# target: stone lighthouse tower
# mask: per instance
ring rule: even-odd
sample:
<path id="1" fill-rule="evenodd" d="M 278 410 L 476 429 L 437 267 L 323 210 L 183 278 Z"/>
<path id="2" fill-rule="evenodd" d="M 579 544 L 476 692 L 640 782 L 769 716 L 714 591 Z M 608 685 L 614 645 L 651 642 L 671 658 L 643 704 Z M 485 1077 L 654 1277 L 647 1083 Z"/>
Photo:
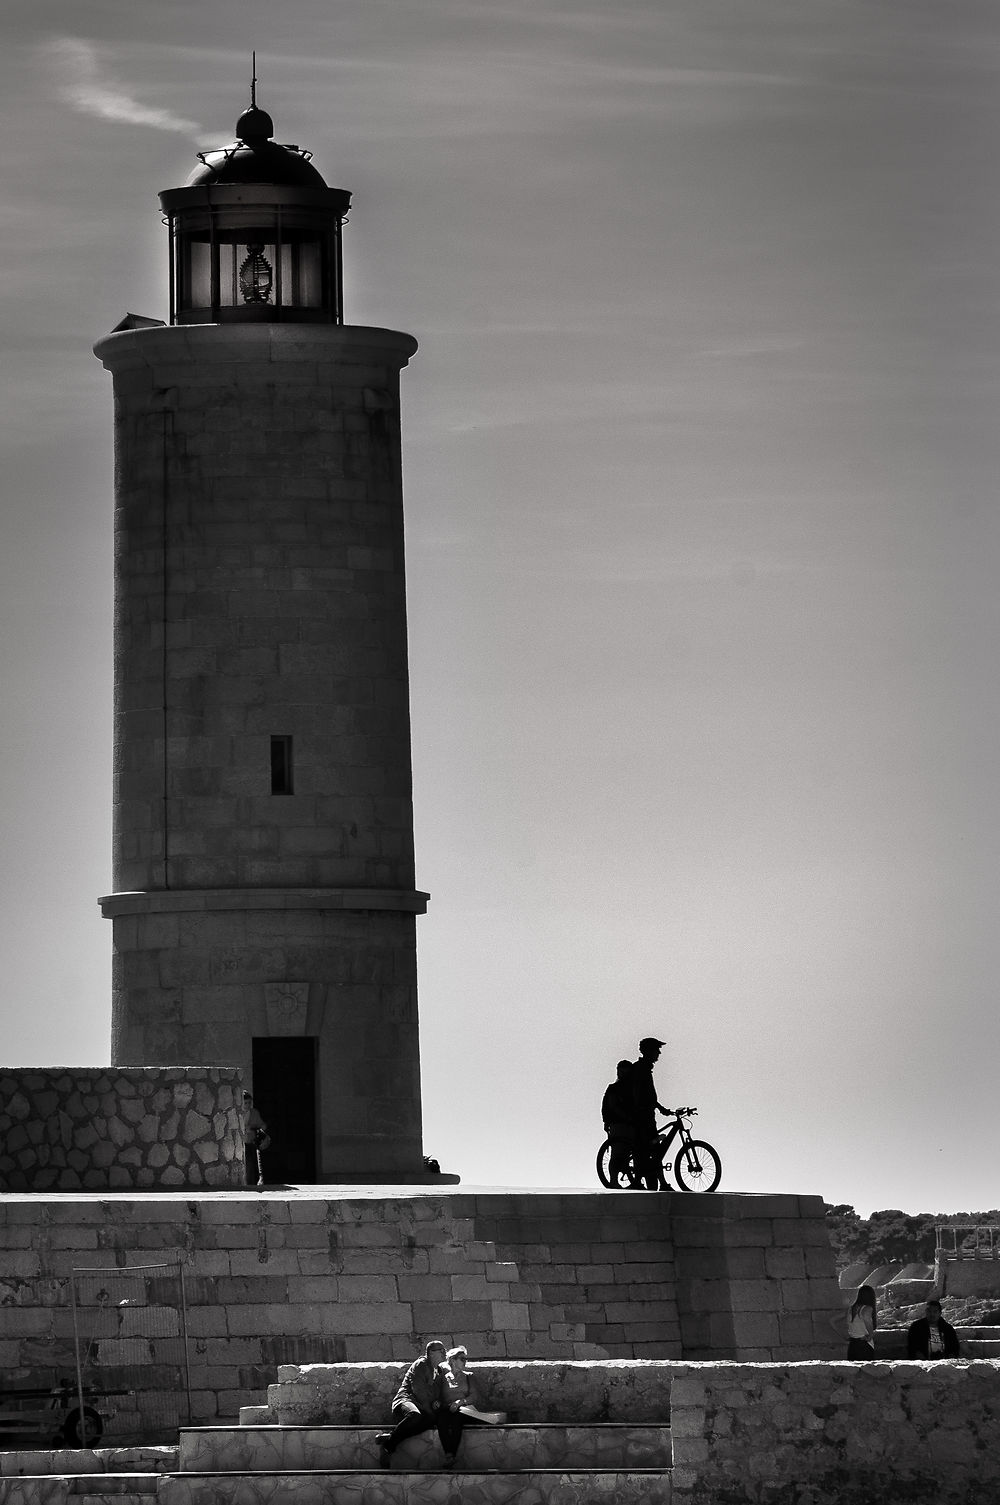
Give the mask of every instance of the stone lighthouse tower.
<path id="1" fill-rule="evenodd" d="M 114 892 L 100 901 L 114 940 L 112 1059 L 117 1064 L 241 1065 L 273 1136 L 268 1178 L 302 1181 L 423 1180 L 414 922 L 428 896 L 415 890 L 398 377 L 417 347 L 410 334 L 343 323 L 341 231 L 351 195 L 327 186 L 304 150 L 274 142 L 272 119 L 254 103 L 239 119 L 235 144 L 203 153 L 186 186 L 159 194 L 169 234 L 170 325 L 129 317 L 94 350 L 114 379 L 116 453 Z"/>

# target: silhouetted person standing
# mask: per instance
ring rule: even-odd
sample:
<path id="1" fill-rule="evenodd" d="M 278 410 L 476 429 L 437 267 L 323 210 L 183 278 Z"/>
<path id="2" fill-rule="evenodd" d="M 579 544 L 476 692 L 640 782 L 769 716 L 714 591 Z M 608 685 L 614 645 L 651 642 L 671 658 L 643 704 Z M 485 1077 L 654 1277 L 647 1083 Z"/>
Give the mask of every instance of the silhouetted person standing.
<path id="1" fill-rule="evenodd" d="M 664 1042 L 653 1037 L 647 1037 L 639 1041 L 640 1058 L 632 1064 L 628 1079 L 631 1094 L 635 1135 L 634 1162 L 637 1174 L 636 1183 L 655 1190 L 659 1184 L 659 1170 L 656 1151 L 657 1130 L 655 1117 L 657 1108 L 664 1113 L 669 1111 L 659 1103 L 653 1078 L 653 1068 L 658 1060 Z"/>
<path id="2" fill-rule="evenodd" d="M 618 1061 L 616 1080 L 607 1086 L 602 1101 L 602 1117 L 611 1148 L 609 1174 L 612 1186 L 619 1187 L 626 1172 L 635 1147 L 634 1111 L 629 1082 L 632 1066 L 628 1060 Z"/>

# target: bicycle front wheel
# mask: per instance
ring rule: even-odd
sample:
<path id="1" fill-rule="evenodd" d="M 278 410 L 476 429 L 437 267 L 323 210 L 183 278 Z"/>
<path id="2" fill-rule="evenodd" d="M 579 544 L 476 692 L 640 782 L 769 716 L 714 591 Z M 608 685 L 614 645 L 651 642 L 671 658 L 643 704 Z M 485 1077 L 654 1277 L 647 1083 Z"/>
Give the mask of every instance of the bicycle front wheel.
<path id="1" fill-rule="evenodd" d="M 720 1157 L 714 1148 L 705 1142 L 691 1139 L 687 1141 L 678 1152 L 673 1165 L 673 1173 L 680 1190 L 695 1192 L 712 1192 L 719 1186 L 722 1174 L 722 1165 Z"/>
<path id="2" fill-rule="evenodd" d="M 612 1145 L 609 1139 L 602 1144 L 597 1156 L 597 1171 L 599 1179 L 602 1185 L 609 1189 L 628 1189 L 635 1185 L 633 1165 L 631 1155 L 627 1159 L 623 1170 L 618 1172 L 617 1179 L 612 1179 L 611 1166 Z"/>

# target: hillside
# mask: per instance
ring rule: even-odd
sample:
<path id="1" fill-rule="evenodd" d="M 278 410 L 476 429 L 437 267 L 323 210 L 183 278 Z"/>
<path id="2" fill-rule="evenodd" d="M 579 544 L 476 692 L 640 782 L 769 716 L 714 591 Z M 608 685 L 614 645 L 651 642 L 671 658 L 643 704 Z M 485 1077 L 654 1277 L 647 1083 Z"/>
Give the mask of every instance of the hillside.
<path id="1" fill-rule="evenodd" d="M 851 1281 L 863 1279 L 875 1286 L 881 1320 L 889 1325 L 906 1323 L 922 1313 L 924 1301 L 934 1292 L 932 1283 L 937 1227 L 970 1224 L 1000 1226 L 1000 1209 L 965 1212 L 908 1214 L 898 1209 L 875 1210 L 869 1218 L 862 1218 L 850 1204 L 827 1205 L 826 1220 L 839 1276 L 853 1267 Z M 945 1297 L 943 1302 L 945 1318 L 956 1324 L 1000 1322 L 1000 1297 Z"/>

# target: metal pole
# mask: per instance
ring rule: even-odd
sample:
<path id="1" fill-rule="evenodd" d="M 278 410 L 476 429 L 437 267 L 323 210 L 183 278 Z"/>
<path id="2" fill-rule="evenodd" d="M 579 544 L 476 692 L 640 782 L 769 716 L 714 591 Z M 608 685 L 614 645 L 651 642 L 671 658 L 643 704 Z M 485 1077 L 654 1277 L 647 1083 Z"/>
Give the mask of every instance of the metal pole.
<path id="1" fill-rule="evenodd" d="M 336 281 L 337 314 L 336 321 L 338 325 L 344 323 L 343 266 L 342 235 L 342 221 L 338 219 L 336 230 L 336 265 L 335 269 Z"/>
<path id="2" fill-rule="evenodd" d="M 177 253 L 177 239 L 175 235 L 175 226 L 174 215 L 169 215 L 168 220 L 169 271 L 169 321 L 172 326 L 176 323 L 176 275 L 175 260 Z"/>
<path id="3" fill-rule="evenodd" d="M 178 1264 L 179 1274 L 180 1296 L 185 1375 L 187 1422 L 189 1426 L 192 1421 L 191 1378 L 190 1368 L 188 1338 L 188 1325 L 184 1268 L 184 1260 Z"/>
<path id="4" fill-rule="evenodd" d="M 71 1303 L 74 1340 L 74 1346 L 77 1382 L 78 1410 L 78 1426 L 81 1444 L 86 1446 L 87 1434 L 84 1412 L 84 1399 L 80 1345 L 80 1338 L 76 1292 L 76 1270 L 71 1268 L 70 1279 Z"/>

